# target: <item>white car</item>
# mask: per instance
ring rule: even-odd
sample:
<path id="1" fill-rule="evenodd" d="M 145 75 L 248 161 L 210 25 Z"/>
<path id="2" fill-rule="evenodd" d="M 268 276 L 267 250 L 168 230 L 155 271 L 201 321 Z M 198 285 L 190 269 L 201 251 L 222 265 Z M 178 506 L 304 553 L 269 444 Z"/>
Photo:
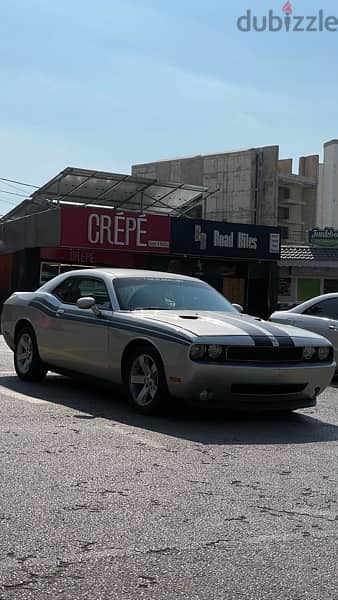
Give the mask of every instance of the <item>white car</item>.
<path id="1" fill-rule="evenodd" d="M 338 292 L 336 293 L 324 294 L 311 299 L 288 310 L 274 312 L 271 316 L 269 320 L 273 322 L 296 326 L 321 335 L 328 339 L 332 344 L 334 348 L 336 362 L 338 357 Z"/>

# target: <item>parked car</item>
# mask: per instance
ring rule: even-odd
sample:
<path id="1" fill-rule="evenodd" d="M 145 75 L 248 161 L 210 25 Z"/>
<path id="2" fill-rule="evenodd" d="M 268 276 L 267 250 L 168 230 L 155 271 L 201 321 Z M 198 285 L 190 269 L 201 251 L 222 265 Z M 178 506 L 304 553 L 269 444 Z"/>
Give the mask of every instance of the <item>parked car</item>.
<path id="1" fill-rule="evenodd" d="M 3 304 L 2 329 L 5 340 L 14 353 L 15 370 L 23 381 L 41 381 L 48 370 L 68 374 L 84 374 L 124 385 L 130 402 L 135 409 L 146 414 L 159 409 L 173 396 L 182 400 L 188 398 L 207 403 L 220 402 L 227 406 L 242 408 L 291 410 L 315 405 L 317 397 L 331 381 L 335 368 L 332 345 L 324 338 L 300 329 L 275 325 L 241 313 L 228 300 L 207 284 L 197 279 L 173 274 L 123 269 L 92 269 L 74 271 L 57 276 L 34 292 L 16 292 Z"/>
<path id="2" fill-rule="evenodd" d="M 338 293 L 331 293 L 318 296 L 285 311 L 278 311 L 273 313 L 269 320 L 275 322 L 296 326 L 321 335 L 328 339 L 332 343 L 335 353 L 335 360 L 337 363 L 338 355 Z"/>

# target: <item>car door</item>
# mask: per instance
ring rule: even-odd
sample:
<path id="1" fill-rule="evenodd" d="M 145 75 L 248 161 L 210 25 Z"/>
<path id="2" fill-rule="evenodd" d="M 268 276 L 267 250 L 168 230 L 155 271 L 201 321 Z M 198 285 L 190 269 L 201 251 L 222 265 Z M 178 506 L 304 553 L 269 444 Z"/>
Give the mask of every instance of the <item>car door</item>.
<path id="1" fill-rule="evenodd" d="M 109 331 L 108 320 L 111 315 L 111 302 L 105 282 L 100 277 L 82 276 L 75 276 L 65 279 L 52 293 L 60 302 L 54 318 L 50 322 L 50 334 L 53 348 L 51 364 L 66 369 L 102 378 L 107 377 L 109 365 L 108 347 Z M 94 297 L 97 306 L 100 310 L 100 316 L 95 315 L 92 310 L 80 309 L 76 303 L 79 298 L 88 296 Z"/>
<path id="2" fill-rule="evenodd" d="M 316 302 L 301 313 L 292 313 L 292 324 L 317 333 L 325 337 L 330 340 L 334 347 L 337 356 L 338 350 L 338 298 L 327 298 Z"/>

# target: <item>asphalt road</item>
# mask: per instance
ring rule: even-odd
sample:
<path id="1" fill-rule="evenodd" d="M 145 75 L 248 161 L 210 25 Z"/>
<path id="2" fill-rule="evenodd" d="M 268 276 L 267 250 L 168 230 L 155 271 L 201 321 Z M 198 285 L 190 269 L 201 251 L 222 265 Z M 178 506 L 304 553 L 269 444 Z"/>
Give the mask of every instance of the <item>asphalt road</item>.
<path id="1" fill-rule="evenodd" d="M 337 539 L 338 524 L 337 491 L 338 389 L 332 387 L 320 398 L 319 406 L 287 417 L 237 416 L 205 411 L 198 414 L 176 408 L 165 418 L 145 418 L 134 414 L 116 393 L 77 383 L 50 374 L 42 384 L 23 384 L 14 376 L 12 356 L 0 339 L 0 600 L 14 600 L 56 598 L 71 600 L 142 599 L 172 599 L 333 600 L 338 598 Z"/>

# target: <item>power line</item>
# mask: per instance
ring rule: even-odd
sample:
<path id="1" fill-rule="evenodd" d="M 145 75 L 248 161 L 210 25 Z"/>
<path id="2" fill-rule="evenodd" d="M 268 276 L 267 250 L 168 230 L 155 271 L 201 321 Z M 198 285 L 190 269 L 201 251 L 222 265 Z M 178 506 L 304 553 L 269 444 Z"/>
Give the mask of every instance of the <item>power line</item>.
<path id="1" fill-rule="evenodd" d="M 29 187 L 37 189 L 40 187 L 35 185 L 30 184 L 15 180 L 13 180 L 6 178 L 0 177 L 0 181 L 8 182 L 16 184 L 27 187 Z"/>
<path id="2" fill-rule="evenodd" d="M 11 195 L 27 198 L 27 195 L 14 192 L 11 192 L 7 190 L 1 189 L 0 188 L 0 192 Z"/>
<path id="3" fill-rule="evenodd" d="M 24 190 L 16 185 L 14 185 L 5 181 L 1 180 L 3 184 L 4 184 L 10 188 L 18 191 L 22 193 Z M 32 192 L 28 192 L 26 193 L 30 193 Z M 8 193 L 7 191 L 6 193 Z"/>

